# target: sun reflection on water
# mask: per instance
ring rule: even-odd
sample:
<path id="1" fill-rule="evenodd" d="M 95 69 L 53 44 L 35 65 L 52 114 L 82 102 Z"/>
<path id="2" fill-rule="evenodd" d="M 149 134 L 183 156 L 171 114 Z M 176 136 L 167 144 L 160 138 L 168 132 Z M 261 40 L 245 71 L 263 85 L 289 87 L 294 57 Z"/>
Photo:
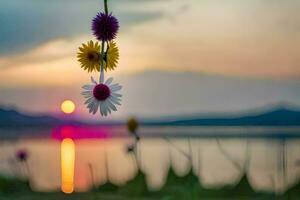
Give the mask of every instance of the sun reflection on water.
<path id="1" fill-rule="evenodd" d="M 75 154 L 75 145 L 72 139 L 68 138 L 66 139 L 64 139 L 61 144 L 61 176 L 62 174 L 61 188 L 64 193 L 72 193 L 74 189 L 74 174 Z"/>

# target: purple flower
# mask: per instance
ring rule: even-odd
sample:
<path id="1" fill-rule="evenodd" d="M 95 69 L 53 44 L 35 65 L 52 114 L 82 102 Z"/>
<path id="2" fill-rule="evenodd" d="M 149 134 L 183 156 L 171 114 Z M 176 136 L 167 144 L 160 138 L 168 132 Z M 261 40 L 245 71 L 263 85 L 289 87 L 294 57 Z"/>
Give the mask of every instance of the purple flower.
<path id="1" fill-rule="evenodd" d="M 119 24 L 118 21 L 112 14 L 98 13 L 92 22 L 92 30 L 97 39 L 101 41 L 103 40 L 105 41 L 109 41 L 113 40 L 116 36 L 119 28 Z"/>
<path id="2" fill-rule="evenodd" d="M 23 149 L 24 150 L 18 150 L 16 154 L 16 155 L 20 162 L 21 161 L 26 161 L 26 160 L 28 156 L 27 151 Z"/>

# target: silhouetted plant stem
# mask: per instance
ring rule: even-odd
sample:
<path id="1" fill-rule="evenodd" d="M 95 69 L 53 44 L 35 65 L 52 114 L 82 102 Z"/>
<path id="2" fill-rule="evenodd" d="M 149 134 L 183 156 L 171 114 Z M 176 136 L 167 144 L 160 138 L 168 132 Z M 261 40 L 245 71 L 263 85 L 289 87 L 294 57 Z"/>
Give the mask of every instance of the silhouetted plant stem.
<path id="1" fill-rule="evenodd" d="M 140 165 L 138 155 L 138 143 L 135 139 L 135 144 L 134 153 L 136 165 L 138 170 L 140 170 Z"/>
<path id="2" fill-rule="evenodd" d="M 27 184 L 30 186 L 31 179 L 29 178 L 31 178 L 31 174 L 28 162 L 26 161 L 21 162 L 24 164 L 25 168 L 25 173 L 24 173 L 26 180 Z"/>
<path id="3" fill-rule="evenodd" d="M 105 165 L 105 169 L 107 181 L 108 182 L 110 181 L 110 177 L 109 179 L 110 176 L 109 169 L 109 162 L 107 154 L 107 149 L 106 147 L 104 151 Z"/>
<path id="4" fill-rule="evenodd" d="M 137 155 L 139 166 L 140 170 L 142 167 L 142 153 L 140 139 L 136 141 L 137 149 L 138 154 Z"/>
<path id="5" fill-rule="evenodd" d="M 237 162 L 232 158 L 230 154 L 228 154 L 222 146 L 218 138 L 216 138 L 217 145 L 220 151 L 233 165 L 239 172 L 242 172 L 243 169 L 238 162 Z"/>
<path id="6" fill-rule="evenodd" d="M 193 153 L 191 141 L 189 137 L 188 138 L 188 146 L 189 150 L 190 160 L 191 169 L 192 169 L 193 163 Z"/>
<path id="7" fill-rule="evenodd" d="M 134 142 L 131 147 L 130 146 L 129 152 L 133 152 L 135 160 L 136 166 L 137 166 L 137 170 L 138 172 L 141 168 L 142 163 L 141 162 L 141 148 L 138 143 L 140 141 L 140 137 L 137 133 L 137 130 L 139 126 L 138 122 L 135 118 L 131 117 L 127 122 L 127 128 L 129 133 L 133 138 Z"/>
<path id="8" fill-rule="evenodd" d="M 134 137 L 134 152 L 133 150 L 135 158 L 138 171 L 139 170 L 141 170 L 142 165 L 141 161 L 142 163 L 141 158 L 141 151 L 140 142 L 141 138 L 140 137 L 137 133 L 136 130 L 132 130 L 132 133 Z"/>
<path id="9" fill-rule="evenodd" d="M 136 154 L 134 151 L 132 155 L 131 153 L 130 156 L 132 159 L 132 161 L 135 165 L 137 171 L 139 171 L 139 165 L 137 161 Z"/>
<path id="10" fill-rule="evenodd" d="M 170 163 L 170 168 L 172 168 L 173 162 L 173 158 L 171 150 L 172 152 L 172 150 L 169 144 L 168 146 L 168 151 Z"/>
<path id="11" fill-rule="evenodd" d="M 202 174 L 200 174 L 201 166 L 201 151 L 199 145 L 198 148 L 198 164 L 197 171 L 198 179 L 200 179 L 200 175 Z"/>
<path id="12" fill-rule="evenodd" d="M 91 163 L 88 163 L 88 166 L 90 173 L 91 178 L 92 188 L 96 188 L 95 179 L 94 178 L 94 174 L 93 167 Z"/>
<path id="13" fill-rule="evenodd" d="M 286 140 L 282 139 L 279 141 L 279 145 L 278 160 L 278 166 L 279 172 L 277 173 L 282 175 L 282 184 L 285 185 L 286 181 L 286 163 L 287 165 L 286 156 L 285 141 Z"/>
<path id="14" fill-rule="evenodd" d="M 163 139 L 171 145 L 178 151 L 184 155 L 187 159 L 191 160 L 191 156 L 187 153 L 182 150 L 183 149 L 178 148 L 175 144 L 171 142 L 169 138 L 165 137 Z"/>
<path id="15" fill-rule="evenodd" d="M 249 169 L 250 161 L 251 158 L 249 157 L 251 156 L 250 154 L 250 150 L 249 145 L 250 147 L 249 141 L 247 138 L 246 142 L 246 146 L 245 157 L 245 161 L 243 169 L 244 167 L 244 172 L 246 175 Z"/>

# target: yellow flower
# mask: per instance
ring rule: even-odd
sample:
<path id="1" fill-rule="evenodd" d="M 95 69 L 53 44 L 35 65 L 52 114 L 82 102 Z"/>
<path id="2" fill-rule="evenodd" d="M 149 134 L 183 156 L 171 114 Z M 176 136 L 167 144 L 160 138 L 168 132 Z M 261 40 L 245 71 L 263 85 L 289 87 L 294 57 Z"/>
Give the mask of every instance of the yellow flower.
<path id="1" fill-rule="evenodd" d="M 78 60 L 81 64 L 81 67 L 88 71 L 89 72 L 96 71 L 100 71 L 100 45 L 96 42 L 90 41 L 86 43 L 88 44 L 82 44 L 82 47 L 79 47 L 79 51 L 77 55 Z"/>
<path id="2" fill-rule="evenodd" d="M 110 43 L 109 41 L 108 49 L 106 53 L 106 56 L 104 58 L 105 62 L 106 62 L 104 66 L 104 68 L 106 71 L 109 70 L 114 70 L 117 66 L 119 58 L 119 51 L 117 46 L 115 42 L 111 41 Z"/>

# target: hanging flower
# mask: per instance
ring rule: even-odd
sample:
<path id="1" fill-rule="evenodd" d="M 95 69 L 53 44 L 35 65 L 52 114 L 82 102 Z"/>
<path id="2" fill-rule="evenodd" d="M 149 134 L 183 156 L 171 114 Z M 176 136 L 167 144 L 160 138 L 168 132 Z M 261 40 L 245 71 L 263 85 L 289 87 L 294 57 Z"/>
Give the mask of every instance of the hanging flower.
<path id="1" fill-rule="evenodd" d="M 100 45 L 96 42 L 90 41 L 86 43 L 88 44 L 82 44 L 82 47 L 79 47 L 79 51 L 77 56 L 78 60 L 81 64 L 81 67 L 88 71 L 89 72 L 96 71 L 100 71 Z"/>
<path id="2" fill-rule="evenodd" d="M 92 22 L 92 30 L 97 39 L 101 41 L 110 41 L 116 38 L 117 33 L 119 28 L 119 24 L 117 19 L 111 14 L 101 13 L 103 12 L 99 13 L 98 13 Z"/>
<path id="3" fill-rule="evenodd" d="M 118 84 L 112 84 L 113 78 L 111 78 L 107 79 L 104 83 L 98 83 L 93 79 L 95 78 L 91 77 L 92 85 L 84 85 L 83 88 L 85 91 L 82 92 L 82 95 L 87 99 L 84 104 L 87 104 L 87 108 L 89 109 L 89 113 L 91 113 L 95 114 L 98 110 L 98 107 L 102 116 L 106 116 L 111 113 L 112 110 L 117 111 L 116 105 L 121 105 L 120 103 L 122 94 L 116 93 L 123 87 Z"/>
<path id="4" fill-rule="evenodd" d="M 107 52 L 106 53 L 104 59 L 105 63 L 104 68 L 106 71 L 109 70 L 114 70 L 117 66 L 119 58 L 119 51 L 117 46 L 115 42 L 114 43 L 113 41 L 109 43 Z"/>

